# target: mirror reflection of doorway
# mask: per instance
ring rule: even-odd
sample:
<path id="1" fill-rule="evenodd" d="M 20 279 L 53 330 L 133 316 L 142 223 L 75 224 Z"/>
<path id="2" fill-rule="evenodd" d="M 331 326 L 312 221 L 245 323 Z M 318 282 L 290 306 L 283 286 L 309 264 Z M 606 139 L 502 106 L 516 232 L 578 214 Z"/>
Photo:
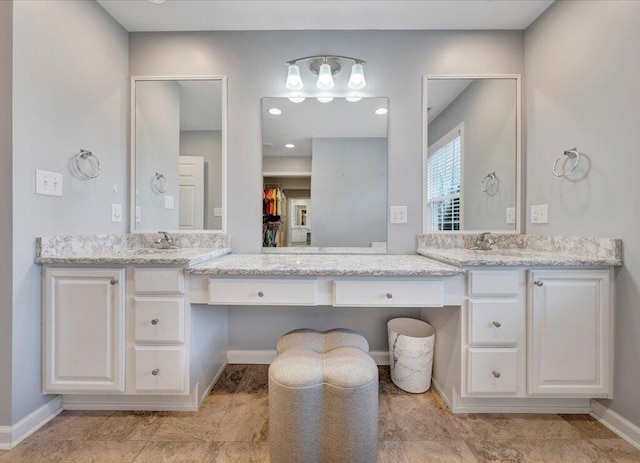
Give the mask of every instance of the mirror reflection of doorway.
<path id="1" fill-rule="evenodd" d="M 297 197 L 299 198 L 290 198 L 288 210 L 291 211 L 288 234 L 289 239 L 288 246 L 299 247 L 310 246 L 311 240 L 311 200 L 309 197 L 305 198 Z M 302 191 L 298 194 L 303 197 L 307 192 L 306 196 L 310 196 L 310 191 Z"/>

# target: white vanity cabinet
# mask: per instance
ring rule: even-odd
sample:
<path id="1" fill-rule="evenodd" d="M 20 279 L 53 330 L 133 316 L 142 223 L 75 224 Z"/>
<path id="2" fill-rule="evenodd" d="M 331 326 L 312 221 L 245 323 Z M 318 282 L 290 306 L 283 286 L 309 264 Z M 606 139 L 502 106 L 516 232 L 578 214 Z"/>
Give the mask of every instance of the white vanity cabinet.
<path id="1" fill-rule="evenodd" d="M 116 393 L 125 391 L 125 270 L 121 268 L 45 268 L 44 276 L 43 335 L 43 393 L 70 393 L 87 392 Z"/>
<path id="2" fill-rule="evenodd" d="M 613 314 L 611 296 L 611 278 L 609 270 L 532 270 L 529 276 L 528 348 L 529 394 L 534 395 L 582 396 L 596 398 L 609 397 L 612 392 L 613 346 Z"/>

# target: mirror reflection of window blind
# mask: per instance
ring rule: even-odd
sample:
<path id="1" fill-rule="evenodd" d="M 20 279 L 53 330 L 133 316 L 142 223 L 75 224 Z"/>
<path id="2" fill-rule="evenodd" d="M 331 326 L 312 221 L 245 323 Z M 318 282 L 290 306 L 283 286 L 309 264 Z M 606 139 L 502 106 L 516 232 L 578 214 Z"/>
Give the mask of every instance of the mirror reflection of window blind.
<path id="1" fill-rule="evenodd" d="M 460 202 L 461 180 L 461 158 L 462 132 L 461 128 L 456 128 L 432 146 L 439 147 L 428 155 L 427 166 L 428 177 L 427 182 L 428 188 L 427 192 L 429 228 L 434 231 L 451 230 L 460 230 L 461 206 Z"/>

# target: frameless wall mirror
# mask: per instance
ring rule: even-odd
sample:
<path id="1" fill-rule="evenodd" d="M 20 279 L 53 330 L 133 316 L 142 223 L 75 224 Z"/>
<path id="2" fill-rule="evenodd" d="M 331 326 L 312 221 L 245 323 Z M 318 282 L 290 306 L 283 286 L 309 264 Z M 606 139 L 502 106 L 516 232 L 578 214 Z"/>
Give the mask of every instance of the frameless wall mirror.
<path id="1" fill-rule="evenodd" d="M 451 231 L 520 231 L 520 77 L 516 75 L 501 76 L 426 76 L 424 84 L 423 151 L 425 171 L 424 180 L 424 232 Z"/>
<path id="2" fill-rule="evenodd" d="M 322 248 L 338 248 L 336 252 L 386 253 L 387 229 L 387 98 L 262 98 L 263 145 L 262 149 L 263 171 L 263 251 L 268 252 L 313 252 Z"/>
<path id="3" fill-rule="evenodd" d="M 226 77 L 133 77 L 132 82 L 132 200 L 131 210 L 132 231 L 226 230 Z"/>

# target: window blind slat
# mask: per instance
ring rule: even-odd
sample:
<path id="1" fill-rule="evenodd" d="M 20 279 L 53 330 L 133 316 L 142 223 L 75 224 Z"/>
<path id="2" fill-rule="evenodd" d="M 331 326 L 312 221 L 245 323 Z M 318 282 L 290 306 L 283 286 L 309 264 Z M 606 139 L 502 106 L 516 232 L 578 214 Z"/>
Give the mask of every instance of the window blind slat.
<path id="1" fill-rule="evenodd" d="M 427 199 L 429 206 L 429 221 L 432 230 L 460 230 L 460 194 L 461 172 L 461 137 L 459 133 L 456 137 L 436 151 L 428 156 L 427 164 L 428 178 Z"/>

